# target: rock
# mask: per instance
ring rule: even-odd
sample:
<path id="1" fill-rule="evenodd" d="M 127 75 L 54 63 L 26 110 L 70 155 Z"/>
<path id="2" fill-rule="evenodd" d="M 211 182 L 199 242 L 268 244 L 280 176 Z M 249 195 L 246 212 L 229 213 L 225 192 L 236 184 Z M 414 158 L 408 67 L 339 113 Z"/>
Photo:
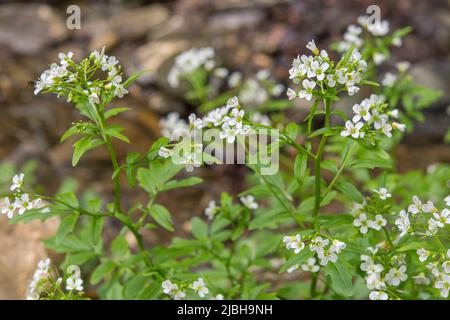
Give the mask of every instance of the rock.
<path id="1" fill-rule="evenodd" d="M 227 12 L 222 12 L 214 15 L 210 17 L 207 31 L 210 33 L 220 33 L 236 31 L 242 29 L 254 29 L 264 20 L 265 14 L 261 11 L 253 9 L 249 9 L 247 10 L 243 10 Z"/>
<path id="2" fill-rule="evenodd" d="M 64 39 L 67 35 L 67 29 L 61 17 L 50 6 L 41 4 L 2 4 L 0 12 L 0 46 L 8 48 L 17 53 L 30 55 L 38 53 L 48 46 Z"/>
<path id="3" fill-rule="evenodd" d="M 9 299 L 25 299 L 27 289 L 35 270 L 38 261 L 49 256 L 42 242 L 41 241 L 55 234 L 59 223 L 58 218 L 52 218 L 43 223 L 35 220 L 26 224 L 22 223 L 14 225 L 10 225 L 5 215 L 0 215 L 0 243 L 2 243 L 2 253 L 0 256 L 0 300 Z"/>
<path id="4" fill-rule="evenodd" d="M 162 23 L 169 19 L 169 11 L 165 6 L 158 4 L 155 4 L 128 10 L 124 11 L 112 16 L 110 20 L 111 27 L 118 33 L 119 37 L 129 40 L 131 39 L 142 38 L 153 28 L 157 27 Z"/>

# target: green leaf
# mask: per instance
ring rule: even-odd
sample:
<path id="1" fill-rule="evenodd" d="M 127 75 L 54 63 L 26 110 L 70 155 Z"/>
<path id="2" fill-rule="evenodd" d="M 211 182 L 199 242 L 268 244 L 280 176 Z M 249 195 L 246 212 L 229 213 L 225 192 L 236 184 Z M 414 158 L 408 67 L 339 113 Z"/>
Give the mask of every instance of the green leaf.
<path id="1" fill-rule="evenodd" d="M 304 180 L 306 176 L 307 168 L 307 155 L 303 154 L 297 154 L 294 165 L 294 174 L 300 186 L 302 185 Z"/>
<path id="2" fill-rule="evenodd" d="M 60 143 L 64 142 L 67 139 L 72 136 L 76 134 L 79 134 L 79 130 L 78 129 L 77 124 L 76 124 L 72 126 L 66 131 L 64 133 L 61 137 L 60 139 Z"/>
<path id="3" fill-rule="evenodd" d="M 102 233 L 105 220 L 105 219 L 97 217 L 91 217 L 91 223 L 90 227 L 92 240 L 92 243 L 95 247 L 95 245 L 99 244 L 102 239 Z"/>
<path id="4" fill-rule="evenodd" d="M 123 257 L 127 255 L 129 251 L 129 246 L 128 242 L 124 236 L 120 235 L 119 235 L 112 241 L 111 246 L 111 251 L 115 256 L 119 257 Z"/>
<path id="5" fill-rule="evenodd" d="M 169 211 L 164 207 L 161 205 L 157 204 L 153 204 L 149 209 L 149 211 L 151 215 L 157 223 L 166 229 L 170 231 L 174 231 L 173 225 Z"/>
<path id="6" fill-rule="evenodd" d="M 362 203 L 363 199 L 361 194 L 357 188 L 352 184 L 348 182 L 341 182 L 337 184 L 337 188 L 347 197 L 352 200 L 358 203 Z"/>
<path id="7" fill-rule="evenodd" d="M 199 184 L 200 183 L 204 181 L 200 178 L 196 177 L 190 177 L 185 179 L 179 180 L 172 180 L 168 182 L 163 186 L 161 191 L 165 191 L 178 188 L 184 187 L 188 187 Z"/>
<path id="8" fill-rule="evenodd" d="M 362 159 L 360 160 L 355 160 L 349 163 L 349 167 L 352 168 L 367 168 L 371 169 L 376 168 L 389 168 L 393 167 L 391 161 L 384 159 Z"/>
<path id="9" fill-rule="evenodd" d="M 115 263 L 110 260 L 105 260 L 95 268 L 95 269 L 92 273 L 90 280 L 91 284 L 95 285 L 96 284 L 111 273 L 112 273 L 115 268 Z"/>
<path id="10" fill-rule="evenodd" d="M 78 212 L 73 212 L 65 217 L 61 222 L 56 235 L 56 243 L 60 243 L 62 239 L 66 237 L 66 235 L 73 231 L 73 230 L 80 215 Z"/>
<path id="11" fill-rule="evenodd" d="M 200 239 L 206 239 L 208 236 L 208 226 L 204 221 L 197 217 L 194 217 L 191 222 L 192 224 L 192 229 L 191 231 L 195 238 Z"/>
<path id="12" fill-rule="evenodd" d="M 413 250 L 417 250 L 421 248 L 428 249 L 432 249 L 432 247 L 429 242 L 412 242 L 400 247 L 400 248 L 396 249 L 400 252 L 403 252 Z"/>
<path id="13" fill-rule="evenodd" d="M 352 277 L 350 270 L 352 267 L 347 263 L 343 262 L 339 260 L 334 263 L 330 263 L 324 268 L 324 272 L 330 277 L 331 282 L 330 286 L 337 294 L 349 297 L 353 296 L 354 292 L 353 288 Z"/>
<path id="14" fill-rule="evenodd" d="M 130 108 L 122 107 L 118 108 L 113 108 L 106 111 L 104 115 L 105 119 L 108 119 L 117 115 L 123 112 L 130 110 Z"/>
<path id="15" fill-rule="evenodd" d="M 286 126 L 285 131 L 286 135 L 292 140 L 295 140 L 298 134 L 299 130 L 299 128 L 297 124 L 295 123 L 290 123 Z"/>
<path id="16" fill-rule="evenodd" d="M 323 127 L 325 128 L 321 128 L 315 131 L 308 136 L 308 138 L 311 138 L 316 137 L 321 135 L 328 136 L 334 135 L 341 129 L 335 128 Z"/>
<path id="17" fill-rule="evenodd" d="M 379 87 L 380 85 L 376 82 L 368 80 L 362 80 L 360 84 L 365 85 L 369 85 Z"/>
<path id="18" fill-rule="evenodd" d="M 307 247 L 291 258 L 285 263 L 284 263 L 279 272 L 279 273 L 283 273 L 291 267 L 299 264 L 303 264 L 305 262 L 310 258 L 314 256 L 314 252 L 310 251 Z"/>
<path id="19" fill-rule="evenodd" d="M 74 147 L 74 151 L 72 159 L 72 166 L 76 166 L 83 154 L 90 150 L 103 144 L 104 142 L 96 138 L 94 138 L 90 136 L 83 138 L 79 140 L 73 145 Z"/>
<path id="20" fill-rule="evenodd" d="M 130 143 L 129 139 L 124 135 L 121 133 L 124 129 L 123 127 L 117 126 L 109 126 L 111 127 L 104 128 L 102 131 L 105 135 L 116 138 L 124 142 L 129 143 Z"/>
<path id="21" fill-rule="evenodd" d="M 123 86 L 126 88 L 130 85 L 140 77 L 149 71 L 147 70 L 143 70 L 141 71 L 136 73 L 132 75 L 124 82 L 123 81 Z"/>

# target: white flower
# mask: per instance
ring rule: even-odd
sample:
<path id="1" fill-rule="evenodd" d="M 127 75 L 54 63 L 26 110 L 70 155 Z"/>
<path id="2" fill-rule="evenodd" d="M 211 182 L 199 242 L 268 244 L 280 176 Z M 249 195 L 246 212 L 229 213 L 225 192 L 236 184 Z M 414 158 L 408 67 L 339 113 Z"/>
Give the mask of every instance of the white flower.
<path id="1" fill-rule="evenodd" d="M 283 237 L 283 242 L 285 243 L 286 247 L 286 249 L 293 249 L 295 254 L 297 254 L 302 250 L 304 249 L 305 245 L 301 240 L 301 236 L 298 234 L 294 236 L 287 236 Z"/>
<path id="2" fill-rule="evenodd" d="M 242 74 L 239 72 L 233 72 L 230 76 L 228 80 L 228 86 L 232 88 L 233 88 L 239 85 L 242 79 Z"/>
<path id="3" fill-rule="evenodd" d="M 6 214 L 9 219 L 13 218 L 16 208 L 15 202 L 10 202 L 10 198 L 6 197 L 4 198 L 4 202 L 1 208 L 1 212 L 2 214 Z"/>
<path id="4" fill-rule="evenodd" d="M 183 299 L 186 295 L 186 293 L 180 290 L 176 290 L 172 295 L 173 299 L 175 300 L 179 300 Z"/>
<path id="5" fill-rule="evenodd" d="M 445 224 L 450 224 L 450 211 L 449 209 L 445 209 L 440 212 L 441 213 L 437 212 L 433 213 L 433 215 L 436 220 L 438 227 L 443 228 Z"/>
<path id="6" fill-rule="evenodd" d="M 386 188 L 382 187 L 383 188 L 377 189 L 379 190 L 375 189 L 373 191 L 378 194 L 378 195 L 381 200 L 387 200 L 385 199 L 391 198 L 392 195 L 388 191 Z"/>
<path id="7" fill-rule="evenodd" d="M 330 251 L 338 254 L 346 247 L 346 243 L 343 242 L 336 239 L 334 239 L 330 248 Z"/>
<path id="8" fill-rule="evenodd" d="M 288 88 L 286 93 L 288 97 L 289 100 L 291 100 L 297 97 L 297 93 L 293 90 L 294 89 Z"/>
<path id="9" fill-rule="evenodd" d="M 372 35 L 377 36 L 382 36 L 386 35 L 389 31 L 389 22 L 386 20 L 382 20 L 384 21 L 375 21 L 374 23 L 368 24 L 366 21 L 367 29 L 368 31 L 372 33 Z"/>
<path id="10" fill-rule="evenodd" d="M 450 261 L 448 260 L 444 262 L 443 261 L 442 267 L 444 272 L 448 274 L 450 273 Z"/>
<path id="11" fill-rule="evenodd" d="M 440 274 L 440 272 L 438 268 L 436 263 L 430 263 L 432 262 L 428 263 L 425 267 L 426 269 L 430 270 L 431 273 L 436 277 L 438 277 Z"/>
<path id="12" fill-rule="evenodd" d="M 314 54 L 318 54 L 319 52 L 319 51 L 314 41 L 315 40 L 311 40 L 306 46 L 306 48 L 313 52 Z"/>
<path id="13" fill-rule="evenodd" d="M 383 291 L 371 291 L 369 295 L 370 300 L 388 300 L 388 295 Z"/>
<path id="14" fill-rule="evenodd" d="M 322 237 L 318 236 L 320 237 L 314 237 L 316 238 L 312 239 L 309 247 L 311 251 L 318 253 L 323 251 L 325 247 L 329 244 L 329 240 L 327 239 L 322 239 Z"/>
<path id="15" fill-rule="evenodd" d="M 171 156 L 171 150 L 164 147 L 161 147 L 158 152 L 158 154 L 160 157 L 167 158 Z"/>
<path id="16" fill-rule="evenodd" d="M 419 261 L 422 262 L 426 261 L 429 255 L 429 252 L 423 248 L 421 248 L 416 251 L 416 252 L 419 256 Z"/>
<path id="17" fill-rule="evenodd" d="M 214 298 L 214 300 L 224 300 L 224 296 L 221 294 L 217 294 Z"/>
<path id="18" fill-rule="evenodd" d="M 287 269 L 286 272 L 290 274 L 291 273 L 298 269 L 299 268 L 299 264 L 296 264 L 292 266 Z"/>
<path id="19" fill-rule="evenodd" d="M 417 275 L 412 277 L 414 280 L 415 284 L 420 285 L 429 285 L 431 283 L 430 279 L 427 278 L 423 272 L 422 272 Z"/>
<path id="20" fill-rule="evenodd" d="M 394 37 L 392 40 L 392 45 L 397 46 L 395 47 L 400 47 L 402 44 L 402 39 L 399 37 Z"/>
<path id="21" fill-rule="evenodd" d="M 394 73 L 387 72 L 384 77 L 382 81 L 382 85 L 388 87 L 392 87 L 397 79 L 396 75 L 392 74 Z"/>
<path id="22" fill-rule="evenodd" d="M 386 273 L 385 279 L 387 283 L 393 286 L 399 286 L 401 282 L 406 281 L 408 277 L 405 272 L 406 272 L 406 267 L 407 266 L 403 265 L 398 268 L 391 268 L 387 274 Z"/>
<path id="23" fill-rule="evenodd" d="M 372 220 L 368 222 L 369 227 L 371 228 L 379 231 L 383 227 L 387 224 L 387 220 L 383 218 L 384 217 L 380 214 L 378 214 L 375 216 L 375 220 Z"/>
<path id="24" fill-rule="evenodd" d="M 406 125 L 401 123 L 395 122 L 392 123 L 392 128 L 396 130 L 398 130 L 402 132 L 404 132 L 406 129 Z"/>
<path id="25" fill-rule="evenodd" d="M 437 221 L 432 218 L 430 218 L 427 222 L 428 224 L 427 236 L 431 236 L 437 233 L 439 227 Z"/>
<path id="26" fill-rule="evenodd" d="M 413 213 L 411 214 L 416 214 L 422 212 L 423 208 L 422 207 L 422 203 L 420 199 L 416 196 L 413 196 L 412 198 L 413 204 L 408 207 L 408 212 Z"/>
<path id="27" fill-rule="evenodd" d="M 325 266 L 326 266 L 330 261 L 334 263 L 337 261 L 337 257 L 338 258 L 336 253 L 329 249 L 324 249 L 323 251 L 319 251 L 318 250 L 317 255 L 320 260 L 320 265 Z"/>
<path id="28" fill-rule="evenodd" d="M 191 130 L 195 130 L 200 129 L 203 127 L 203 122 L 201 118 L 197 118 L 197 117 L 194 113 L 190 114 L 188 118 L 189 120 L 189 127 Z"/>
<path id="29" fill-rule="evenodd" d="M 24 175 L 25 174 L 21 173 L 18 175 L 14 175 L 12 179 L 12 183 L 10 187 L 11 192 L 12 191 L 16 190 L 20 190 L 23 184 Z"/>
<path id="30" fill-rule="evenodd" d="M 193 282 L 192 287 L 196 292 L 197 290 L 198 295 L 203 298 L 207 293 L 208 295 L 209 290 L 206 286 L 204 282 L 202 277 L 199 277 L 198 280 Z"/>
<path id="31" fill-rule="evenodd" d="M 74 290 L 79 291 L 83 291 L 83 285 L 82 287 L 83 281 L 83 280 L 77 277 L 72 277 L 72 276 L 66 279 L 66 289 L 70 291 Z"/>
<path id="32" fill-rule="evenodd" d="M 383 118 L 381 121 L 381 126 L 380 128 L 381 130 L 386 136 L 391 137 L 392 137 L 391 130 L 392 132 L 392 126 Z"/>
<path id="33" fill-rule="evenodd" d="M 188 127 L 186 123 L 183 119 L 180 119 L 180 115 L 179 114 L 175 112 L 171 112 L 164 118 L 160 119 L 159 126 L 160 124 L 161 130 L 161 135 L 170 139 L 173 140 L 178 137 L 174 137 L 180 135 L 188 130 Z"/>
<path id="34" fill-rule="evenodd" d="M 379 65 L 385 61 L 386 60 L 386 56 L 383 53 L 375 52 L 373 56 L 374 63 L 377 65 Z"/>
<path id="35" fill-rule="evenodd" d="M 325 62 L 321 64 L 319 62 L 315 61 L 312 64 L 312 69 L 317 79 L 317 80 L 322 81 L 325 77 L 325 71 L 329 68 L 329 64 Z"/>
<path id="36" fill-rule="evenodd" d="M 450 289 L 450 276 L 448 275 L 442 275 L 442 276 L 439 280 L 435 282 L 435 288 L 439 289 L 441 297 L 446 298 L 448 297 Z"/>
<path id="37" fill-rule="evenodd" d="M 247 195 L 240 198 L 240 200 L 247 208 L 252 209 L 256 209 L 258 208 L 258 204 L 255 202 L 255 198 L 251 195 Z"/>
<path id="38" fill-rule="evenodd" d="M 174 291 L 178 289 L 178 286 L 170 281 L 171 280 L 166 280 L 162 282 L 162 288 L 164 293 L 169 295 Z"/>
<path id="39" fill-rule="evenodd" d="M 62 52 L 58 54 L 58 56 L 60 60 L 60 64 L 63 65 L 68 65 L 69 61 L 71 61 L 71 60 L 73 56 L 73 52 L 69 51 L 67 54 L 63 53 Z"/>
<path id="40" fill-rule="evenodd" d="M 218 77 L 219 78 L 223 79 L 227 77 L 229 72 L 228 69 L 224 68 L 216 68 L 214 71 L 214 76 Z"/>
<path id="41" fill-rule="evenodd" d="M 33 209 L 33 203 L 30 199 L 28 194 L 22 194 L 20 197 L 15 199 L 15 203 L 14 204 L 15 206 L 18 210 L 19 215 L 23 215 L 27 210 L 29 210 Z"/>
<path id="42" fill-rule="evenodd" d="M 401 61 L 403 62 L 398 62 L 396 65 L 397 70 L 402 73 L 406 72 L 409 68 L 410 67 L 410 63 L 406 61 Z"/>
<path id="43" fill-rule="evenodd" d="M 350 96 L 351 96 L 358 92 L 359 91 L 359 87 L 352 85 L 353 86 L 349 86 L 347 87 L 347 91 L 349 95 Z"/>
<path id="44" fill-rule="evenodd" d="M 317 265 L 316 264 L 316 259 L 312 257 L 308 259 L 306 263 L 301 265 L 301 267 L 304 271 L 309 272 L 310 272 L 314 273 L 319 271 L 320 267 Z"/>
<path id="45" fill-rule="evenodd" d="M 365 234 L 368 232 L 369 222 L 365 213 L 361 213 L 353 222 L 354 227 L 358 227 L 361 234 Z"/>
<path id="46" fill-rule="evenodd" d="M 401 233 L 400 232 L 400 237 L 404 236 L 407 233 L 410 226 L 410 222 L 408 213 L 403 210 L 401 210 L 399 214 L 400 217 L 395 221 L 395 226 L 396 224 L 398 228 Z"/>
<path id="47" fill-rule="evenodd" d="M 423 203 L 422 209 L 424 213 L 434 213 L 438 211 L 433 202 L 429 201 L 427 201 L 424 205 Z"/>
<path id="48" fill-rule="evenodd" d="M 207 219 L 212 220 L 215 214 L 219 211 L 219 207 L 217 207 L 215 201 L 213 200 L 209 202 L 208 206 L 205 210 L 205 215 L 209 218 Z"/>
<path id="49" fill-rule="evenodd" d="M 356 123 L 361 119 L 366 120 L 364 121 L 369 121 L 371 117 L 371 115 L 369 111 L 369 105 L 364 103 L 365 104 L 355 104 L 352 108 L 355 114 L 353 118 L 352 119 L 353 122 Z"/>
<path id="50" fill-rule="evenodd" d="M 364 124 L 361 122 L 359 122 L 355 124 L 351 121 L 346 121 L 345 125 L 345 129 L 339 133 L 342 135 L 340 136 L 346 137 L 350 135 L 354 138 L 356 139 L 359 137 L 364 137 L 364 133 L 360 131 Z"/>
<path id="51" fill-rule="evenodd" d="M 304 90 L 300 90 L 298 93 L 298 95 L 300 98 L 304 98 L 309 101 L 312 97 L 312 93 L 314 88 L 316 85 L 316 84 L 314 81 L 306 79 L 305 78 L 302 82 L 302 87 L 303 85 Z"/>
<path id="52" fill-rule="evenodd" d="M 450 194 L 449 196 L 448 194 L 444 200 L 445 201 L 447 206 L 450 206 Z"/>

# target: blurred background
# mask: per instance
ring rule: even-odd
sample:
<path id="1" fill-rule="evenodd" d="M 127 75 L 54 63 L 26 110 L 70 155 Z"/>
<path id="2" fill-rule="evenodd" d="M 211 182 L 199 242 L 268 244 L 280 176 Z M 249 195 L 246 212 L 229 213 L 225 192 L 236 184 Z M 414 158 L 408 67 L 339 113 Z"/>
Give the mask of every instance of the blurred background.
<path id="1" fill-rule="evenodd" d="M 123 114 L 114 121 L 126 128 L 126 134 L 133 143 L 129 145 L 122 143 L 116 145 L 120 157 L 131 151 L 144 152 L 160 134 L 159 119 L 174 110 L 184 117 L 196 109 L 182 98 L 182 93 L 167 86 L 167 73 L 176 55 L 191 47 L 213 46 L 225 67 L 251 75 L 262 69 L 269 69 L 278 81 L 287 85 L 288 71 L 293 58 L 306 51 L 305 44 L 314 38 L 320 49 L 340 40 L 348 25 L 356 22 L 357 17 L 364 14 L 369 5 L 376 4 L 381 8 L 382 18 L 390 21 L 391 31 L 410 24 L 414 31 L 404 39 L 402 48 L 393 48 L 393 58 L 383 66 L 389 71 L 398 60 L 412 62 L 411 72 L 418 84 L 444 91 L 442 98 L 425 111 L 426 121 L 415 125 L 414 133 L 407 134 L 397 151 L 399 171 L 424 169 L 437 162 L 450 163 L 450 147 L 444 144 L 444 136 L 449 127 L 450 83 L 450 0 L 351 1 L 343 0 L 238 0 L 112 1 L 0 1 L 0 163 L 16 163 L 19 168 L 31 160 L 36 161 L 36 182 L 48 193 L 54 192 L 66 177 L 77 178 L 82 189 L 87 188 L 109 199 L 111 191 L 111 169 L 107 153 L 100 149 L 87 154 L 75 169 L 71 166 L 72 147 L 70 141 L 60 145 L 59 137 L 79 116 L 77 111 L 65 102 L 50 95 L 34 96 L 29 82 L 35 80 L 57 57 L 58 52 L 74 51 L 76 60 L 80 60 L 92 51 L 106 46 L 107 53 L 119 59 L 127 75 L 145 69 L 152 70 L 130 88 L 130 94 L 114 104 L 130 107 L 131 111 Z M 50 236 L 57 227 L 57 220 L 45 224 L 33 223 L 11 226 L 2 215 L 0 221 L 0 241 L 3 250 L 0 259 L 0 298 L 22 298 L 37 261 L 47 254 L 40 240 Z M 210 200 L 217 199 L 223 190 L 235 195 L 245 187 L 245 168 L 230 165 L 198 170 L 198 174 L 207 181 L 193 188 L 186 188 L 159 199 L 171 212 L 180 234 L 189 227 L 185 222 L 194 215 L 201 215 Z M 73 3 L 81 7 L 81 29 L 70 30 L 66 27 L 67 7 Z M 145 236 L 148 243 L 166 243 L 172 235 L 149 231 Z M 289 121 L 300 121 L 305 113 L 305 105 L 297 105 L 288 113 Z M 123 201 L 129 204 L 145 195 L 127 189 Z M 343 100 L 341 105 L 351 107 L 350 101 Z"/>

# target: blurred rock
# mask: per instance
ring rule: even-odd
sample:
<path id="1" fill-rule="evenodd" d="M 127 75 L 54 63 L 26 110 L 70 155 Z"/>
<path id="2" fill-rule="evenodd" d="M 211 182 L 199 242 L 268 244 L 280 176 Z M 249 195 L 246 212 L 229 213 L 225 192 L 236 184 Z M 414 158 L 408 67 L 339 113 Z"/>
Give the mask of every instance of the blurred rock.
<path id="1" fill-rule="evenodd" d="M 33 221 L 26 224 L 22 223 L 14 225 L 9 225 L 6 216 L 0 215 L 0 242 L 2 245 L 2 253 L 0 257 L 0 300 L 9 299 L 25 299 L 27 289 L 35 270 L 38 261 L 49 256 L 41 240 L 43 240 L 50 237 L 55 234 L 59 223 L 58 219 L 52 218 L 43 223 L 37 221 Z"/>
<path id="2" fill-rule="evenodd" d="M 67 34 L 67 29 L 61 17 L 50 6 L 41 4 L 2 4 L 0 12 L 0 45 L 10 49 L 19 54 L 35 54 L 42 51 L 46 47 L 55 43 L 65 38 Z"/>

